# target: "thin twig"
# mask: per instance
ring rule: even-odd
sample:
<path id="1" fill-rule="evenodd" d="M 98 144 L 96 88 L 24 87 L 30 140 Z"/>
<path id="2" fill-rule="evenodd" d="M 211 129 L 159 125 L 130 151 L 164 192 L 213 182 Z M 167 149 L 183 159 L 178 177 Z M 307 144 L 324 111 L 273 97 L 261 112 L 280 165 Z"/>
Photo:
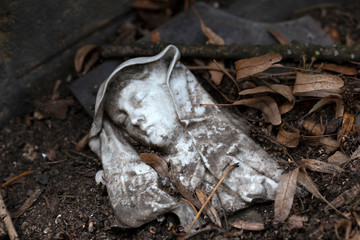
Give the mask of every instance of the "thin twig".
<path id="1" fill-rule="evenodd" d="M 1 188 L 3 188 L 10 184 L 18 179 L 22 177 L 33 173 L 33 171 L 28 171 L 24 172 L 16 176 L 2 184 L 1 183 Z"/>
<path id="2" fill-rule="evenodd" d="M 242 91 L 241 90 L 237 82 L 234 78 L 228 71 L 218 64 L 216 60 L 214 58 L 213 61 L 220 70 L 233 81 L 234 84 L 237 88 L 238 92 Z"/>
<path id="3" fill-rule="evenodd" d="M 19 240 L 19 238 L 15 228 L 12 221 L 9 213 L 7 210 L 7 209 L 0 192 L 0 218 L 5 224 L 10 240 Z"/>
<path id="4" fill-rule="evenodd" d="M 230 166 L 223 176 L 222 177 L 214 188 L 213 190 L 206 200 L 197 214 L 190 227 L 189 226 L 188 234 L 192 228 L 202 212 L 205 208 L 205 207 L 215 193 L 218 188 L 225 179 L 228 174 L 235 168 L 238 167 L 238 164 L 233 164 L 235 165 Z"/>

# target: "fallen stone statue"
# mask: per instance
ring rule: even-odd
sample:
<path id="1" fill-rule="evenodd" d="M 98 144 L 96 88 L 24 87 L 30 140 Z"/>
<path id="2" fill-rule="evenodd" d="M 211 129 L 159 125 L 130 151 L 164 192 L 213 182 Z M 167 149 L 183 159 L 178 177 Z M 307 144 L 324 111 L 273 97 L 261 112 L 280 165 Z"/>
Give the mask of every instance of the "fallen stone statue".
<path id="1" fill-rule="evenodd" d="M 185 188 L 193 193 L 197 189 L 202 189 L 208 196 L 230 166 L 235 164 L 239 166 L 228 174 L 211 200 L 212 205 L 221 213 L 223 208 L 227 214 L 247 207 L 255 200 L 273 200 L 282 171 L 276 162 L 251 139 L 244 132 L 239 121 L 228 111 L 217 106 L 202 105 L 215 103 L 208 93 L 202 88 L 193 74 L 179 61 L 180 55 L 179 51 L 174 45 L 170 45 L 156 56 L 131 59 L 119 65 L 100 87 L 97 94 L 94 119 L 89 134 L 89 145 L 102 161 L 103 175 L 113 209 L 120 226 L 124 228 L 136 228 L 169 212 L 175 213 L 186 230 L 190 225 L 196 214 L 190 205 L 173 193 L 174 185 L 170 178 L 161 176 L 155 169 L 141 161 L 139 154 L 143 152 L 154 152 L 164 159 L 171 168 L 171 173 Z"/>

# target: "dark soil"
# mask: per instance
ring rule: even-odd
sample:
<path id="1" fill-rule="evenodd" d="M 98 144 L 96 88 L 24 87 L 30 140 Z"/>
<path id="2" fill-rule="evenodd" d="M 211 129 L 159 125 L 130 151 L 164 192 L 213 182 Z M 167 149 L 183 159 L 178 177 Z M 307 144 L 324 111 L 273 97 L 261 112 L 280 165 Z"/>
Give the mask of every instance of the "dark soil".
<path id="1" fill-rule="evenodd" d="M 167 215 L 160 221 L 154 221 L 137 229 L 127 230 L 116 228 L 113 224 L 115 219 L 110 206 L 106 190 L 103 186 L 95 184 L 94 178 L 97 171 L 101 169 L 101 161 L 87 148 L 81 152 L 75 152 L 75 145 L 86 135 L 92 120 L 75 99 L 69 107 L 65 119 L 45 111 L 36 103 L 26 116 L 15 118 L 0 130 L 0 152 L 1 156 L 0 177 L 1 183 L 21 173 L 32 170 L 32 174 L 22 177 L 0 191 L 9 211 L 14 212 L 39 188 L 42 192 L 31 207 L 18 217 L 13 219 L 16 228 L 22 239 L 175 239 L 181 229 L 175 216 Z M 324 211 L 327 204 L 309 194 L 300 194 L 295 198 L 290 215 L 308 216 L 308 221 L 304 222 L 304 226 L 297 229 L 290 229 L 288 224 L 273 224 L 274 207 L 272 202 L 255 204 L 252 209 L 261 215 L 265 224 L 265 231 L 243 231 L 229 227 L 221 231 L 212 231 L 199 234 L 194 239 L 337 239 L 334 228 L 343 217 L 332 210 Z M 359 182 L 360 170 L 360 161 L 356 159 L 342 166 L 346 171 L 335 175 L 309 171 L 310 176 L 326 199 L 330 201 Z M 360 12 L 360 7 L 358 3 L 353 13 L 346 11 L 349 7 L 337 8 L 338 15 L 332 15 L 333 19 L 314 10 L 310 11 L 323 26 L 328 25 L 340 32 L 340 41 L 345 42 L 347 33 L 354 43 L 359 41 L 358 27 L 360 23 L 356 12 Z M 289 156 L 284 152 L 283 148 L 270 139 L 263 136 L 262 131 L 268 126 L 261 121 L 261 114 L 251 110 L 242 112 L 253 124 L 251 136 L 273 156 L 288 160 Z M 286 150 L 296 160 L 307 158 L 325 160 L 332 154 L 327 154 L 322 147 L 312 147 L 302 143 L 296 148 Z M 292 112 L 284 116 L 284 120 L 296 127 L 299 116 L 303 116 L 316 101 L 315 100 L 299 101 Z M 360 215 L 360 198 L 358 195 L 338 209 L 351 218 L 353 232 L 360 229 L 351 213 L 356 212 Z M 346 111 L 356 115 L 360 109 L 360 101 L 358 93 L 344 95 Z M 359 135 L 355 133 L 346 138 L 341 147 L 344 153 L 351 155 L 359 145 Z M 310 118 L 317 119 L 322 117 L 324 121 L 331 121 L 334 117 L 333 108 L 329 105 Z M 59 89 L 60 99 L 74 99 L 67 87 L 67 82 L 63 80 Z M 51 93 L 38 98 L 41 103 L 51 102 Z M 283 167 L 292 169 L 294 165 L 286 161 L 281 161 Z M 343 15 L 348 21 L 340 21 Z M 277 133 L 277 128 L 273 128 L 273 133 Z M 342 78 L 348 83 L 351 79 Z M 351 21 L 356 21 L 356 26 Z M 340 232 L 341 237 L 345 232 Z"/>

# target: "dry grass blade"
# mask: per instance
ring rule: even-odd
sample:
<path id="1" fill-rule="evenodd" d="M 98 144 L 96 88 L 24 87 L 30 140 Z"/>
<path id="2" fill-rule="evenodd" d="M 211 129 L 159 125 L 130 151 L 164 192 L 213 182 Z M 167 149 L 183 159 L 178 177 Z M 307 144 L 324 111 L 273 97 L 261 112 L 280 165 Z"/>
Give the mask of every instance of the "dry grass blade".
<path id="1" fill-rule="evenodd" d="M 356 184 L 356 185 L 349 189 L 345 191 L 338 196 L 333 200 L 331 202 L 332 205 L 337 208 L 343 206 L 345 203 L 350 202 L 351 202 L 360 195 L 360 184 Z M 330 210 L 331 206 L 327 206 L 323 209 L 326 211 Z"/>
<path id="2" fill-rule="evenodd" d="M 277 135 L 277 140 L 281 143 L 288 147 L 292 148 L 297 147 L 298 143 L 299 145 L 300 135 L 300 131 L 284 122 L 280 127 L 279 131 Z"/>
<path id="3" fill-rule="evenodd" d="M 250 107 L 255 108 L 263 112 L 265 119 L 266 122 L 271 122 L 271 124 L 275 125 L 279 125 L 281 122 L 281 117 L 277 104 L 274 99 L 268 96 L 264 96 L 264 97 L 253 98 L 249 99 L 245 99 L 237 101 L 230 105 L 242 105 Z"/>
<path id="4" fill-rule="evenodd" d="M 287 37 L 284 37 L 286 36 L 273 29 L 269 29 L 268 31 L 279 43 L 283 45 L 286 44 L 290 44 L 290 42 Z"/>
<path id="5" fill-rule="evenodd" d="M 344 113 L 344 104 L 342 100 L 340 98 L 336 97 L 325 97 L 317 102 L 313 107 L 304 117 L 316 111 L 322 107 L 328 104 L 334 103 L 336 104 L 335 117 L 336 118 L 342 117 Z"/>
<path id="6" fill-rule="evenodd" d="M 213 190 L 204 203 L 197 214 L 195 218 L 190 226 L 188 231 L 187 232 L 189 233 L 197 220 L 204 209 L 206 205 L 210 200 L 215 193 L 218 188 L 225 179 L 228 174 L 235 168 L 239 166 L 236 164 L 231 166 L 230 166 L 223 176 L 222 177 L 214 188 Z"/>
<path id="7" fill-rule="evenodd" d="M 299 165 L 304 167 L 312 171 L 316 171 L 317 172 L 334 174 L 343 172 L 345 170 L 340 167 L 334 164 L 320 161 L 319 160 L 311 159 L 304 159 L 300 161 L 299 160 Z"/>
<path id="8" fill-rule="evenodd" d="M 308 175 L 305 169 L 306 168 L 300 167 L 300 170 L 298 176 L 298 182 L 302 185 L 310 192 L 315 196 L 320 199 L 324 201 L 327 205 L 333 209 L 339 214 L 343 216 L 348 219 L 349 217 L 343 214 L 338 210 L 334 206 L 334 205 L 326 200 L 318 190 L 315 184 Z"/>
<path id="9" fill-rule="evenodd" d="M 298 72 L 296 76 L 296 79 L 293 91 L 294 95 L 300 96 L 305 95 L 302 93 L 308 93 L 307 96 L 309 96 L 309 93 L 315 93 L 310 96 L 320 96 L 322 91 L 328 95 L 332 93 L 340 93 L 340 88 L 344 86 L 343 80 L 339 77 L 334 75 L 326 74 L 310 74 Z"/>
<path id="10" fill-rule="evenodd" d="M 218 215 L 216 210 L 213 205 L 212 205 L 210 201 L 207 205 L 206 204 L 205 210 L 210 219 L 213 223 L 219 225 L 217 226 L 222 227 L 221 221 L 219 216 Z M 201 203 L 203 205 L 208 197 L 202 190 L 198 189 L 195 190 L 197 191 L 195 191 L 198 198 Z"/>
<path id="11" fill-rule="evenodd" d="M 261 231 L 265 229 L 264 225 L 263 223 L 255 222 L 249 222 L 240 220 L 233 223 L 232 224 L 233 227 L 246 230 L 255 231 Z"/>
<path id="12" fill-rule="evenodd" d="M 166 161 L 157 155 L 152 153 L 141 153 L 140 156 L 141 161 L 149 165 L 153 168 L 161 175 L 167 177 L 169 177 L 169 173 L 168 168 Z"/>
<path id="13" fill-rule="evenodd" d="M 75 68 L 76 72 L 80 73 L 82 69 L 84 64 L 84 61 L 86 57 L 89 53 L 97 48 L 98 48 L 98 46 L 93 44 L 88 44 L 77 50 L 74 61 Z"/>
<path id="14" fill-rule="evenodd" d="M 283 175 L 279 183 L 277 188 L 276 193 L 274 208 L 274 221 L 279 222 L 284 222 L 290 213 L 291 208 L 293 203 L 294 196 L 296 189 L 297 180 L 299 171 L 299 168 L 297 168 Z"/>
<path id="15" fill-rule="evenodd" d="M 236 74 L 236 80 L 238 81 L 249 76 L 262 72 L 267 69 L 271 67 L 272 65 L 273 64 L 282 60 L 282 56 L 280 54 L 272 52 L 258 57 L 255 57 L 244 59 L 239 60 L 235 62 Z"/>

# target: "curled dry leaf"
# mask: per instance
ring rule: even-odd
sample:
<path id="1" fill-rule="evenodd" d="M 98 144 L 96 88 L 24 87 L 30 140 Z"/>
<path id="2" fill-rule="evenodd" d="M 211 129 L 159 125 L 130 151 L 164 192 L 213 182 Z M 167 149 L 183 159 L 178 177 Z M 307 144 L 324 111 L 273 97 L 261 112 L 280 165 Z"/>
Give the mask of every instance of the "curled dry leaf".
<path id="1" fill-rule="evenodd" d="M 316 123 L 315 121 L 311 120 L 305 120 L 302 125 L 302 126 L 310 135 L 319 136 L 323 135 L 325 131 L 325 126 L 322 124 Z"/>
<path id="2" fill-rule="evenodd" d="M 324 70 L 340 73 L 346 75 L 356 75 L 358 74 L 357 69 L 352 67 L 344 66 L 333 64 L 331 64 L 327 63 L 323 65 L 322 68 Z M 320 65 L 316 65 L 314 66 L 318 66 Z"/>
<path id="3" fill-rule="evenodd" d="M 340 219 L 336 225 L 335 226 L 335 234 L 338 240 L 342 239 L 346 240 L 351 238 L 351 230 L 352 225 L 350 221 L 346 219 Z M 340 236 L 341 232 L 343 235 L 344 236 Z M 357 234 L 359 233 L 354 233 Z"/>
<path id="4" fill-rule="evenodd" d="M 234 102 L 232 105 L 242 105 L 250 107 L 255 108 L 263 112 L 264 116 L 266 122 L 271 122 L 271 124 L 275 125 L 279 125 L 281 122 L 281 117 L 277 104 L 274 99 L 268 96 L 264 96 L 264 97 L 253 98 L 249 99 L 245 99 Z"/>
<path id="5" fill-rule="evenodd" d="M 75 68 L 76 72 L 80 73 L 82 69 L 84 64 L 84 61 L 87 55 L 92 51 L 99 48 L 97 47 L 99 46 L 92 44 L 87 44 L 79 49 L 76 53 L 74 61 Z"/>
<path id="6" fill-rule="evenodd" d="M 267 69 L 271 67 L 272 65 L 273 64 L 282 60 L 282 56 L 280 54 L 272 52 L 258 57 L 255 57 L 244 59 L 239 60 L 235 62 L 236 74 L 236 80 L 238 81 L 249 76 L 262 72 Z"/>
<path id="7" fill-rule="evenodd" d="M 344 141 L 347 136 L 351 133 L 353 129 L 354 119 L 354 115 L 350 113 L 344 113 L 343 118 L 342 125 L 341 129 L 340 134 L 337 138 L 342 140 L 340 141 Z"/>
<path id="8" fill-rule="evenodd" d="M 279 43 L 283 45 L 284 44 L 290 44 L 290 42 L 286 36 L 277 31 L 273 29 L 268 29 L 268 31 Z"/>
<path id="9" fill-rule="evenodd" d="M 332 205 L 337 208 L 343 206 L 345 203 L 354 202 L 352 201 L 360 195 L 360 184 L 356 184 L 356 185 L 349 189 L 345 191 L 338 196 L 333 200 L 331 202 Z M 330 206 L 327 206 L 323 209 L 326 211 L 330 210 Z"/>
<path id="10" fill-rule="evenodd" d="M 286 102 L 282 104 L 279 108 L 279 113 L 282 115 L 288 112 L 294 107 L 295 103 L 296 102 Z"/>
<path id="11" fill-rule="evenodd" d="M 208 202 L 206 208 L 205 206 L 205 210 L 210 219 L 213 223 L 219 225 L 217 226 L 222 227 L 221 221 L 219 215 L 218 215 L 216 210 L 212 204 L 210 203 L 212 202 Z M 195 189 L 197 190 L 195 191 L 198 198 L 202 205 L 203 204 L 207 201 L 205 200 L 209 197 L 201 190 L 199 189 Z"/>
<path id="12" fill-rule="evenodd" d="M 300 135 L 300 131 L 284 122 L 280 127 L 279 131 L 277 135 L 277 140 L 281 143 L 288 147 L 292 148 L 297 147 L 298 143 L 299 145 Z"/>
<path id="13" fill-rule="evenodd" d="M 328 158 L 328 162 L 339 166 L 340 165 L 341 165 L 351 160 L 350 159 L 350 158 L 342 152 L 340 151 L 336 151 L 333 155 Z"/>
<path id="14" fill-rule="evenodd" d="M 321 137 L 319 141 L 320 143 L 324 148 L 326 152 L 327 153 L 329 154 L 337 150 L 340 146 L 340 142 L 332 139 L 333 138 L 327 137 Z"/>
<path id="15" fill-rule="evenodd" d="M 260 86 L 253 88 L 244 90 L 240 92 L 239 91 L 239 95 L 245 95 L 263 93 L 276 93 L 280 94 L 284 97 L 290 102 L 295 101 L 295 97 L 292 93 L 292 88 L 289 86 L 281 84 L 276 84 L 270 85 L 270 84 L 267 86 Z"/>
<path id="16" fill-rule="evenodd" d="M 334 174 L 343 172 L 345 170 L 340 167 L 334 164 L 320 161 L 319 160 L 311 159 L 304 159 L 298 162 L 300 166 L 302 166 L 312 171 Z"/>
<path id="17" fill-rule="evenodd" d="M 288 220 L 288 224 L 291 230 L 292 229 L 301 229 L 303 226 L 303 222 L 307 222 L 308 221 L 308 217 L 306 216 L 300 216 L 293 214 L 295 215 L 290 216 Z"/>
<path id="18" fill-rule="evenodd" d="M 319 146 L 321 145 L 320 140 L 323 137 L 317 136 L 303 136 L 302 138 L 302 142 L 307 145 L 312 146 Z"/>
<path id="19" fill-rule="evenodd" d="M 84 150 L 88 145 L 89 140 L 88 135 L 87 133 L 85 136 L 83 136 L 81 140 L 77 143 L 75 147 L 75 151 L 80 152 Z"/>
<path id="20" fill-rule="evenodd" d="M 332 97 L 326 97 L 318 101 L 313 107 L 304 117 L 316 111 L 322 107 L 326 105 L 331 103 L 335 103 L 336 104 L 335 109 L 335 118 L 338 118 L 343 117 L 344 111 L 344 104 L 341 98 L 330 96 Z"/>
<path id="21" fill-rule="evenodd" d="M 255 222 L 249 222 L 240 220 L 233 223 L 232 224 L 233 227 L 246 230 L 255 231 L 260 231 L 265 229 L 263 228 L 265 228 L 263 223 Z"/>
<path id="22" fill-rule="evenodd" d="M 293 91 L 294 95 L 301 96 L 311 96 L 320 97 L 329 96 L 335 93 L 340 93 L 340 88 L 344 86 L 343 80 L 339 77 L 334 75 L 326 74 L 313 74 L 297 72 L 296 79 Z"/>
<path id="23" fill-rule="evenodd" d="M 141 161 L 149 165 L 153 168 L 161 175 L 167 177 L 169 177 L 168 167 L 166 161 L 157 155 L 152 153 L 141 153 L 140 156 Z"/>
<path id="24" fill-rule="evenodd" d="M 274 208 L 274 220 L 277 222 L 284 222 L 285 220 L 288 216 L 290 212 L 293 202 L 294 196 L 296 189 L 297 181 L 299 170 L 299 168 L 297 168 L 283 175 L 278 185 L 276 192 Z"/>

